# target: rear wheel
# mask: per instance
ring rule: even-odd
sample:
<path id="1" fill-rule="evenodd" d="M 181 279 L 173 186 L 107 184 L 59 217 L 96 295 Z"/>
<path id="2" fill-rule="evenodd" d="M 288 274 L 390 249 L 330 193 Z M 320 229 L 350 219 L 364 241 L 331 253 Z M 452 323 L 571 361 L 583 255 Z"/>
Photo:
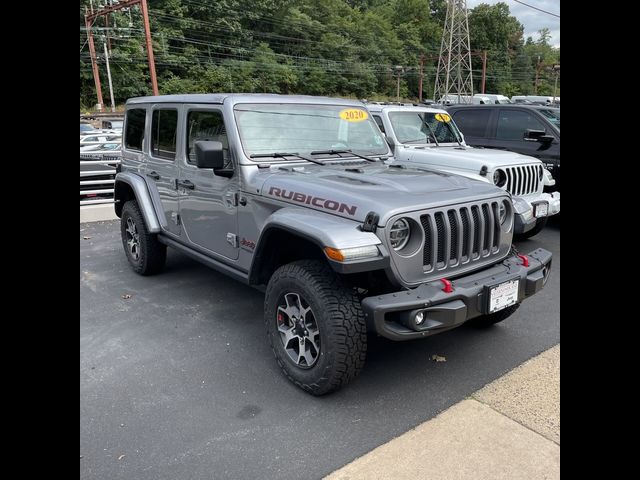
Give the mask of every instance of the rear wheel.
<path id="1" fill-rule="evenodd" d="M 121 216 L 121 236 L 124 249 L 129 263 L 135 272 L 144 275 L 149 275 L 160 272 L 163 268 L 166 260 L 166 246 L 159 242 L 156 234 L 149 233 L 136 200 L 129 200 L 124 204 Z"/>
<path id="2" fill-rule="evenodd" d="M 284 265 L 274 272 L 267 287 L 265 298 L 265 322 L 270 343 L 278 364 L 286 377 L 299 387 L 314 395 L 322 395 L 338 389 L 356 377 L 365 363 L 367 335 L 364 317 L 359 300 L 354 290 L 343 284 L 340 278 L 324 262 L 304 260 Z"/>

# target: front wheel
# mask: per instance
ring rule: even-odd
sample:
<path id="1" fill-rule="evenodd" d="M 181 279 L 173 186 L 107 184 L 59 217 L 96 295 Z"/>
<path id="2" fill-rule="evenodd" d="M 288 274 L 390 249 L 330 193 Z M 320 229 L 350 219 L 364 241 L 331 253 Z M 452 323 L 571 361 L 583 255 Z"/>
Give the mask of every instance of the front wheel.
<path id="1" fill-rule="evenodd" d="M 268 284 L 265 297 L 265 322 L 270 343 L 278 364 L 286 377 L 299 387 L 314 395 L 321 395 L 337 390 L 356 377 L 363 367 L 365 361 L 367 336 L 364 316 L 360 302 L 354 290 L 345 285 L 326 263 L 319 261 L 302 260 L 285 265 L 275 271 Z"/>

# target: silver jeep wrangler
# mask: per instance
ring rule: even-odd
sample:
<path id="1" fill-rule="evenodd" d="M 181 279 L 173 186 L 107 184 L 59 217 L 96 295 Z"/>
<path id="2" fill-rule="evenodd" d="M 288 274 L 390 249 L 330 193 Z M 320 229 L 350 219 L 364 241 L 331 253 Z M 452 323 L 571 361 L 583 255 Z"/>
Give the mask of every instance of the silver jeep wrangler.
<path id="1" fill-rule="evenodd" d="M 162 270 L 168 245 L 247 284 L 265 289 L 264 320 L 274 354 L 283 373 L 298 386 L 315 395 L 326 394 L 350 382 L 364 366 L 368 331 L 395 340 L 422 338 L 456 327 L 469 320 L 487 326 L 511 316 L 522 300 L 538 292 L 548 280 L 552 253 L 542 248 L 521 256 L 511 247 L 515 213 L 509 193 L 491 184 L 420 167 L 384 162 L 392 157 L 386 141 L 362 104 L 351 100 L 302 96 L 211 94 L 131 98 L 126 105 L 122 165 L 115 181 L 115 211 L 121 219 L 121 236 L 127 259 L 136 272 L 145 276 Z"/>

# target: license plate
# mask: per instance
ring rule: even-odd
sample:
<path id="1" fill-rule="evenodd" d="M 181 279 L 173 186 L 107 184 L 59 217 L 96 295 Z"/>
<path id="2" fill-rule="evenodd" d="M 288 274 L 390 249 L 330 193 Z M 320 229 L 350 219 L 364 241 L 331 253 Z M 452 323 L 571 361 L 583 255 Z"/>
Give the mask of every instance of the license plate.
<path id="1" fill-rule="evenodd" d="M 518 299 L 519 280 L 511 280 L 492 287 L 490 288 L 489 301 L 489 314 L 503 309 L 516 303 Z"/>
<path id="2" fill-rule="evenodd" d="M 546 217 L 548 214 L 548 204 L 546 203 L 535 204 L 534 215 L 537 218 L 542 217 Z"/>

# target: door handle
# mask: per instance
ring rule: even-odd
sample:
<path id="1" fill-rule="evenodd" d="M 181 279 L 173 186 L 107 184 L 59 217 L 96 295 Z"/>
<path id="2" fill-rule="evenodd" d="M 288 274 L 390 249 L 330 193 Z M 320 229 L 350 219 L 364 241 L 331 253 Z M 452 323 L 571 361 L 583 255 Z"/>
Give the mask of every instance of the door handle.
<path id="1" fill-rule="evenodd" d="M 147 173 L 147 176 L 155 180 L 160 180 L 161 177 L 157 172 L 153 171 Z"/>
<path id="2" fill-rule="evenodd" d="M 195 184 L 192 182 L 188 180 L 182 180 L 184 181 L 176 180 L 176 185 L 179 187 L 181 187 L 193 190 L 195 188 Z"/>

